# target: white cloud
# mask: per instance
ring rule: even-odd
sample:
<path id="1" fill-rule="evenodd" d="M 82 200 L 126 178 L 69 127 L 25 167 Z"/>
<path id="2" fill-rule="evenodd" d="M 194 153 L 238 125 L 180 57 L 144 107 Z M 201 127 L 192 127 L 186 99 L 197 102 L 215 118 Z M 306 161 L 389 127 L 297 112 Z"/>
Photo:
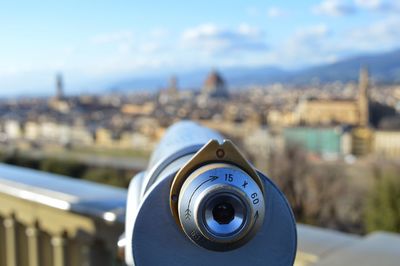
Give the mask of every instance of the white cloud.
<path id="1" fill-rule="evenodd" d="M 271 18 L 275 18 L 282 17 L 286 15 L 286 12 L 280 8 L 278 7 L 272 7 L 267 10 L 267 16 Z"/>
<path id="2" fill-rule="evenodd" d="M 219 66 L 260 65 L 274 64 L 280 66 L 294 68 L 314 64 L 333 62 L 344 57 L 366 52 L 375 52 L 398 48 L 400 41 L 400 17 L 392 15 L 378 21 L 365 22 L 363 26 L 349 26 L 337 32 L 334 24 L 329 27 L 325 24 L 318 24 L 304 27 L 300 24 L 298 29 L 292 33 L 288 32 L 286 36 L 278 42 L 269 44 L 263 31 L 259 28 L 246 24 L 242 24 L 235 27 L 224 27 L 214 24 L 204 24 L 179 32 L 169 31 L 160 27 L 141 34 L 128 30 L 121 30 L 88 38 L 71 46 L 67 44 L 57 50 L 48 52 L 43 60 L 27 60 L 36 63 L 28 64 L 18 62 L 4 63 L 0 64 L 0 76 L 5 80 L 21 80 L 25 82 L 24 76 L 34 76 L 38 71 L 52 76 L 57 70 L 68 74 L 74 73 L 78 76 L 92 80 L 125 75 L 138 75 L 155 71 L 171 71 L 195 69 L 201 67 Z"/>
<path id="3" fill-rule="evenodd" d="M 374 22 L 367 26 L 356 28 L 349 31 L 344 39 L 348 45 L 347 49 L 351 49 L 358 51 L 368 51 L 385 50 L 397 48 L 400 42 L 400 18 L 396 16 L 392 16 L 379 21 Z"/>
<path id="4" fill-rule="evenodd" d="M 378 9 L 382 6 L 383 2 L 384 1 L 378 0 L 355 0 L 356 5 L 360 7 L 371 9 Z"/>
<path id="5" fill-rule="evenodd" d="M 335 50 L 331 48 L 330 44 L 332 40 L 332 31 L 326 24 L 318 24 L 300 28 L 283 40 L 277 45 L 270 47 L 270 49 L 263 54 L 258 56 L 262 59 L 257 62 L 264 65 L 275 65 L 288 68 L 297 68 L 315 64 L 332 62 L 338 58 Z"/>
<path id="6" fill-rule="evenodd" d="M 278 54 L 280 54 L 282 64 L 293 66 L 298 66 L 329 61 L 335 55 L 329 48 L 331 33 L 331 31 L 326 24 L 318 24 L 311 26 L 298 29 L 293 35 L 288 37 L 286 41 L 283 42 L 282 46 L 278 48 Z"/>
<path id="7" fill-rule="evenodd" d="M 134 42 L 134 34 L 132 31 L 128 30 L 121 30 L 119 31 L 118 31 L 107 33 L 100 34 L 95 36 L 91 38 L 90 39 L 89 43 L 93 46 L 93 45 L 98 47 L 96 48 L 104 47 L 108 47 L 115 50 L 122 54 L 126 54 L 133 50 Z"/>
<path id="8" fill-rule="evenodd" d="M 145 42 L 139 46 L 139 51 L 142 52 L 151 54 L 156 52 L 160 51 L 161 46 L 160 45 L 158 42 Z"/>
<path id="9" fill-rule="evenodd" d="M 265 50 L 267 46 L 263 38 L 263 33 L 258 28 L 252 27 L 246 24 L 239 25 L 237 28 L 231 29 L 219 27 L 213 24 L 205 24 L 192 28 L 188 29 L 182 33 L 182 43 L 185 48 L 196 48 L 206 53 L 212 54 L 230 51 L 240 51 L 247 52 Z"/>
<path id="10" fill-rule="evenodd" d="M 400 10 L 400 3 L 395 1 L 375 0 L 355 0 L 355 3 L 357 7 L 373 11 L 381 11 L 396 12 Z"/>
<path id="11" fill-rule="evenodd" d="M 343 58 L 365 53 L 383 52 L 399 48 L 400 38 L 400 17 L 392 16 L 383 19 L 379 21 L 375 21 L 360 27 L 346 29 L 340 32 L 334 32 L 324 24 L 298 29 L 294 34 L 290 36 L 278 47 L 272 47 L 268 59 L 272 64 L 277 64 L 282 66 L 291 67 L 334 62 Z"/>
<path id="12" fill-rule="evenodd" d="M 315 14 L 321 15 L 334 16 L 341 16 L 351 14 L 355 12 L 356 10 L 354 6 L 352 4 L 344 2 L 343 0 L 325 0 L 319 4 L 318 5 L 313 7 L 312 10 Z"/>
<path id="13" fill-rule="evenodd" d="M 326 24 L 318 24 L 313 26 L 300 29 L 295 32 L 294 37 L 297 40 L 302 40 L 302 41 L 306 40 L 319 39 L 322 37 L 325 37 L 331 32 Z"/>
<path id="14" fill-rule="evenodd" d="M 335 16 L 339 16 L 350 15 L 359 11 L 367 10 L 375 12 L 396 12 L 400 11 L 400 3 L 396 0 L 352 0 L 354 1 L 346 0 L 323 0 L 322 2 L 312 8 L 313 13 L 319 15 Z"/>
<path id="15" fill-rule="evenodd" d="M 102 48 L 107 49 L 107 53 L 112 54 L 114 53 L 114 56 L 123 55 L 125 56 L 136 53 L 141 53 L 150 54 L 159 52 L 163 46 L 162 44 L 165 40 L 169 38 L 169 31 L 164 28 L 161 27 L 150 30 L 145 34 L 134 34 L 134 32 L 129 30 L 122 30 L 103 34 L 97 35 L 89 39 L 89 45 L 96 46 L 96 50 Z"/>
<path id="16" fill-rule="evenodd" d="M 159 27 L 160 28 L 156 28 L 150 31 L 149 36 L 152 38 L 156 39 L 160 39 L 167 38 L 170 34 L 169 30 L 165 28 Z"/>
<path id="17" fill-rule="evenodd" d="M 257 38 L 262 36 L 262 33 L 260 29 L 255 27 L 253 27 L 247 24 L 240 24 L 238 27 L 237 32 L 238 37 L 249 38 Z M 233 30 L 232 32 L 234 36 L 235 34 L 235 30 Z"/>

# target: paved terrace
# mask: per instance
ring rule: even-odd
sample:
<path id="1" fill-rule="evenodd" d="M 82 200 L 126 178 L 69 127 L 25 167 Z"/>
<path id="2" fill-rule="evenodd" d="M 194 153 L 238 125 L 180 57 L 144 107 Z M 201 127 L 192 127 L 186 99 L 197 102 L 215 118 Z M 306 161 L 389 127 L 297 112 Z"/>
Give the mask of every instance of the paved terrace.
<path id="1" fill-rule="evenodd" d="M 123 234 L 126 198 L 126 190 L 72 178 L 4 164 L 0 164 L 0 266 L 34 266 L 101 265 L 122 265 L 117 258 L 116 249 L 118 237 Z M 392 265 L 400 265 L 400 235 L 382 232 L 378 232 L 362 237 L 304 225 L 298 225 L 298 251 L 295 265 L 303 266 L 314 265 L 328 266 L 345 265 L 381 266 Z"/>

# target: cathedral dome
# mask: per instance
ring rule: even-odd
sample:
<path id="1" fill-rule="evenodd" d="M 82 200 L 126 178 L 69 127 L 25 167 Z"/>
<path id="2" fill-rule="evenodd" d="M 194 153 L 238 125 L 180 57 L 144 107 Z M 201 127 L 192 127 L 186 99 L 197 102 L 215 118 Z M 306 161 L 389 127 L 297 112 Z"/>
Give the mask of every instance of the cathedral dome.
<path id="1" fill-rule="evenodd" d="M 207 77 L 204 83 L 202 94 L 203 94 L 209 97 L 218 98 L 228 98 L 228 93 L 224 79 L 221 76 L 216 70 L 213 70 Z"/>

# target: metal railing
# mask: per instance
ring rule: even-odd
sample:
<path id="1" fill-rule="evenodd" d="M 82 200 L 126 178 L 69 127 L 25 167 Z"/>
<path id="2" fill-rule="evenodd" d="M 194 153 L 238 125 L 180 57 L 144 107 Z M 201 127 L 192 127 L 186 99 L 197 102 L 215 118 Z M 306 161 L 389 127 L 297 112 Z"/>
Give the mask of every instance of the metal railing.
<path id="1" fill-rule="evenodd" d="M 105 265 L 120 265 L 116 255 L 118 237 L 123 233 L 124 227 L 126 196 L 126 190 L 115 188 L 86 181 L 8 165 L 0 164 L 0 266 L 34 266 Z"/>
<path id="2" fill-rule="evenodd" d="M 0 164 L 0 266 L 92 266 L 124 265 L 117 257 L 117 242 L 124 229 L 126 197 L 126 190 L 77 179 L 9 165 Z M 400 236 L 396 234 L 382 233 L 376 233 L 362 237 L 341 233 L 335 231 L 302 225 L 298 225 L 298 249 L 295 266 L 322 265 L 328 266 L 337 265 L 378 265 L 397 265 L 400 258 Z"/>

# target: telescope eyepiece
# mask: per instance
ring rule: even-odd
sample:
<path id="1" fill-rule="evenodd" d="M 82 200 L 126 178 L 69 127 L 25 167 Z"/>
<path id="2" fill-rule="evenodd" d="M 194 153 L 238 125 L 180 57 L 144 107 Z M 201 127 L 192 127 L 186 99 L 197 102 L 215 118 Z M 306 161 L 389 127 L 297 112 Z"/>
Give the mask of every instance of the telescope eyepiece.
<path id="1" fill-rule="evenodd" d="M 253 179 L 244 171 L 236 166 L 226 163 L 212 163 L 199 168 L 189 175 L 182 187 L 179 198 L 178 207 L 181 226 L 186 235 L 196 244 L 208 249 L 220 251 L 227 251 L 237 248 L 246 243 L 251 239 L 258 230 L 262 223 L 265 211 L 264 198 L 261 190 Z"/>
<path id="2" fill-rule="evenodd" d="M 235 217 L 235 209 L 229 201 L 223 201 L 223 202 L 216 203 L 212 209 L 212 214 L 213 218 L 218 224 L 223 225 L 229 224 Z"/>
<path id="3" fill-rule="evenodd" d="M 234 266 L 249 265 L 260 266 L 265 264 L 286 266 L 293 265 L 297 248 L 296 241 L 296 227 L 293 215 L 283 194 L 266 175 L 256 170 L 233 143 L 214 131 L 189 121 L 184 121 L 174 125 L 168 130 L 153 154 L 147 170 L 138 174 L 131 180 L 128 192 L 125 235 L 125 261 L 127 265 L 145 266 L 152 265 L 230 265 Z"/>
<path id="4" fill-rule="evenodd" d="M 231 192 L 221 192 L 207 200 L 204 207 L 202 208 L 204 213 L 202 222 L 205 226 L 206 230 L 211 234 L 216 237 L 224 237 L 235 236 L 244 226 L 247 219 L 247 207 L 243 201 L 243 200 Z"/>

